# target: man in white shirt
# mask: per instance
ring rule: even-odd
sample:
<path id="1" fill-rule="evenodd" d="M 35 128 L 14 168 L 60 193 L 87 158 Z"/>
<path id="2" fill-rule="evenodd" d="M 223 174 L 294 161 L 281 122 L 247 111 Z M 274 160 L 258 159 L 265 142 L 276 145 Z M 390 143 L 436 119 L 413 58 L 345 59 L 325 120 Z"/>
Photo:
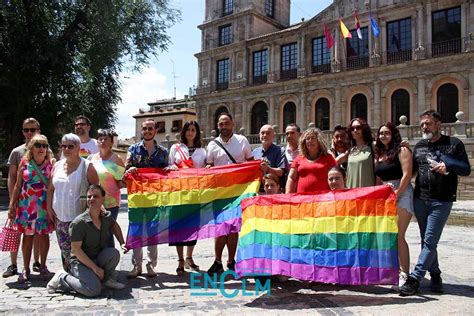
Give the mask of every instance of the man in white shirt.
<path id="1" fill-rule="evenodd" d="M 301 130 L 299 126 L 293 123 L 289 123 L 285 130 L 285 132 L 287 140 L 287 145 L 285 151 L 285 155 L 288 162 L 288 165 L 290 168 L 293 161 L 299 154 L 299 139 L 301 135 Z"/>
<path id="2" fill-rule="evenodd" d="M 207 167 L 227 165 L 234 163 L 242 163 L 253 159 L 251 148 L 249 143 L 245 136 L 233 134 L 234 123 L 232 116 L 228 113 L 222 113 L 218 119 L 218 128 L 220 135 L 214 140 L 209 143 L 207 147 Z M 235 271 L 235 257 L 238 240 L 238 233 L 233 233 L 226 236 L 220 236 L 215 239 L 215 261 L 208 271 L 210 275 L 224 271 L 222 263 L 222 254 L 225 246 L 227 245 L 228 253 L 227 269 Z"/>
<path id="3" fill-rule="evenodd" d="M 81 140 L 80 153 L 79 153 L 82 158 L 86 158 L 90 155 L 99 152 L 97 141 L 96 139 L 90 137 L 91 122 L 86 116 L 80 115 L 75 118 L 75 125 L 74 123 L 75 130 L 74 134 L 78 135 Z"/>

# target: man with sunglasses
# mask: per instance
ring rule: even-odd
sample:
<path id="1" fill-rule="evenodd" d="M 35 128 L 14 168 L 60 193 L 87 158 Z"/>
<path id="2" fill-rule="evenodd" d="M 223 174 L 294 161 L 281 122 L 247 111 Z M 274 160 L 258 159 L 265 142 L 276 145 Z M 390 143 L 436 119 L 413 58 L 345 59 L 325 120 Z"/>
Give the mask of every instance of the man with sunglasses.
<path id="1" fill-rule="evenodd" d="M 348 139 L 349 134 L 347 128 L 341 125 L 335 125 L 333 132 L 332 143 L 331 147 L 330 152 L 336 160 L 340 166 L 345 172 L 347 169 L 347 162 L 339 162 L 340 159 L 346 155 L 350 147 L 350 143 Z M 354 127 L 359 128 L 359 125 Z"/>
<path id="2" fill-rule="evenodd" d="M 17 175 L 18 167 L 22 158 L 26 152 L 28 143 L 36 134 L 40 134 L 40 123 L 34 118 L 31 117 L 24 120 L 22 126 L 22 132 L 25 139 L 25 143 L 13 149 L 9 157 L 7 164 L 9 170 L 7 186 L 8 186 L 9 198 L 11 199 L 17 179 Z M 2 275 L 5 278 L 16 275 L 18 271 L 17 268 L 17 252 L 10 252 L 11 264 Z M 34 259 L 33 270 L 38 272 L 40 267 L 38 246 L 35 241 L 34 250 Z"/>
<path id="3" fill-rule="evenodd" d="M 129 147 L 125 167 L 126 171 L 124 177 L 129 173 L 136 173 L 138 168 L 164 168 L 168 166 L 168 151 L 162 146 L 157 143 L 154 138 L 157 132 L 156 124 L 153 119 L 146 119 L 142 124 L 142 130 L 143 140 Z M 132 270 L 128 273 L 128 278 L 135 278 L 142 274 L 143 249 L 141 248 L 133 249 L 132 262 L 133 266 Z M 153 278 L 157 274 L 155 270 L 157 263 L 157 245 L 146 246 L 148 255 L 146 267 L 148 276 Z"/>
<path id="4" fill-rule="evenodd" d="M 96 139 L 90 137 L 91 124 L 89 119 L 83 115 L 75 117 L 74 132 L 77 136 L 78 135 L 81 140 L 80 152 L 79 154 L 82 158 L 86 158 L 90 155 L 99 152 L 98 144 Z"/>

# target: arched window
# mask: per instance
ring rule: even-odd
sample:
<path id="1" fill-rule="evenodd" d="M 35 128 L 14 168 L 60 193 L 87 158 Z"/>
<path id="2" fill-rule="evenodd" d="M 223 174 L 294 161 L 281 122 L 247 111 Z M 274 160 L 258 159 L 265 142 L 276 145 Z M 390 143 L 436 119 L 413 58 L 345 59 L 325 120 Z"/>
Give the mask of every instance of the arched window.
<path id="1" fill-rule="evenodd" d="M 215 113 L 214 128 L 215 132 L 216 130 L 217 136 L 219 133 L 217 124 L 218 122 L 219 116 L 223 113 L 230 113 L 226 106 L 222 106 L 218 108 Z"/>
<path id="2" fill-rule="evenodd" d="M 254 105 L 252 109 L 251 122 L 251 134 L 258 134 L 260 130 L 261 126 L 262 126 L 268 123 L 268 108 L 265 102 L 261 101 L 259 101 Z"/>
<path id="3" fill-rule="evenodd" d="M 351 119 L 358 117 L 367 120 L 367 107 L 368 107 L 367 103 L 367 99 L 365 95 L 363 94 L 357 94 L 352 97 L 351 102 Z"/>
<path id="4" fill-rule="evenodd" d="M 442 122 L 445 123 L 455 122 L 456 120 L 455 114 L 458 112 L 459 108 L 458 89 L 453 83 L 447 83 L 438 88 L 437 95 L 437 111 L 441 114 L 442 118 Z"/>
<path id="5" fill-rule="evenodd" d="M 328 99 L 326 98 L 321 98 L 317 100 L 315 107 L 315 121 L 316 127 L 317 127 L 322 130 L 329 130 L 330 128 L 330 104 Z"/>
<path id="6" fill-rule="evenodd" d="M 284 105 L 283 114 L 283 123 L 282 130 L 284 131 L 287 125 L 291 123 L 296 123 L 296 105 L 292 102 L 288 102 Z"/>
<path id="7" fill-rule="evenodd" d="M 392 94 L 391 99 L 391 111 L 392 115 L 391 118 L 391 122 L 396 125 L 400 124 L 399 120 L 400 116 L 405 115 L 408 119 L 406 124 L 409 125 L 410 119 L 410 97 L 408 92 L 404 89 L 398 89 Z"/>

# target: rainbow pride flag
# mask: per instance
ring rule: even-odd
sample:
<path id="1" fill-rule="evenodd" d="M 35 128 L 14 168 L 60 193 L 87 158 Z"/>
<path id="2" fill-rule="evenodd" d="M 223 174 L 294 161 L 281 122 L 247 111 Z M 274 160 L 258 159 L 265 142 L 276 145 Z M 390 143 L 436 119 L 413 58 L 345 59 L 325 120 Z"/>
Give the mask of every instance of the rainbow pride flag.
<path id="1" fill-rule="evenodd" d="M 176 171 L 166 171 L 162 169 L 138 169 L 138 174 L 129 174 L 127 179 L 129 218 L 129 226 L 126 244 L 131 248 L 137 248 L 150 245 L 188 241 L 215 237 L 239 232 L 241 225 L 241 209 L 240 202 L 244 199 L 254 196 L 258 191 L 262 174 L 259 168 L 260 161 L 254 161 L 241 164 L 216 167 L 208 169 L 197 169 L 189 168 Z"/>
<path id="2" fill-rule="evenodd" d="M 324 192 L 314 195 L 285 194 L 254 197 L 242 201 L 242 226 L 239 238 L 236 271 L 240 276 L 246 276 L 262 274 L 283 275 L 309 281 L 350 285 L 389 284 L 398 284 L 397 217 L 395 193 L 387 185 L 347 190 Z"/>

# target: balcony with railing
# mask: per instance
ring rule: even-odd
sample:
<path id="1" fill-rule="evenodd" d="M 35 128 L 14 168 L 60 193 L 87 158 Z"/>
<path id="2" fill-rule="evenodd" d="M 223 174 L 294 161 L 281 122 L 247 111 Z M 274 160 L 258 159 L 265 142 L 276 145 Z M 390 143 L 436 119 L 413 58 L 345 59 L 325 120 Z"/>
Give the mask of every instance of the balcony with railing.
<path id="1" fill-rule="evenodd" d="M 394 52 L 387 51 L 383 52 L 383 63 L 388 64 L 397 64 L 412 60 L 413 54 L 411 49 L 407 49 L 409 50 L 402 50 Z"/>
<path id="2" fill-rule="evenodd" d="M 267 75 L 265 74 L 266 75 L 254 76 L 253 75 L 252 82 L 254 85 L 263 84 L 267 83 Z"/>
<path id="3" fill-rule="evenodd" d="M 316 65 L 313 64 L 311 68 L 312 73 L 330 73 L 331 71 L 331 65 L 329 62 L 328 64 L 324 64 Z"/>
<path id="4" fill-rule="evenodd" d="M 351 57 L 347 57 L 345 60 L 345 69 L 348 70 L 353 70 L 365 68 L 369 67 L 369 56 L 353 56 Z"/>
<path id="5" fill-rule="evenodd" d="M 280 74 L 280 79 L 283 80 L 287 80 L 297 78 L 297 69 L 295 68 L 296 69 L 282 70 Z"/>
<path id="6" fill-rule="evenodd" d="M 462 39 L 460 38 L 457 38 L 446 41 L 438 42 L 436 42 L 428 45 L 428 51 L 431 52 L 431 56 L 434 57 L 442 57 L 461 53 L 462 51 Z"/>
<path id="7" fill-rule="evenodd" d="M 220 82 L 216 83 L 216 90 L 218 90 L 219 91 L 228 89 L 229 83 L 228 81 L 224 82 Z"/>

